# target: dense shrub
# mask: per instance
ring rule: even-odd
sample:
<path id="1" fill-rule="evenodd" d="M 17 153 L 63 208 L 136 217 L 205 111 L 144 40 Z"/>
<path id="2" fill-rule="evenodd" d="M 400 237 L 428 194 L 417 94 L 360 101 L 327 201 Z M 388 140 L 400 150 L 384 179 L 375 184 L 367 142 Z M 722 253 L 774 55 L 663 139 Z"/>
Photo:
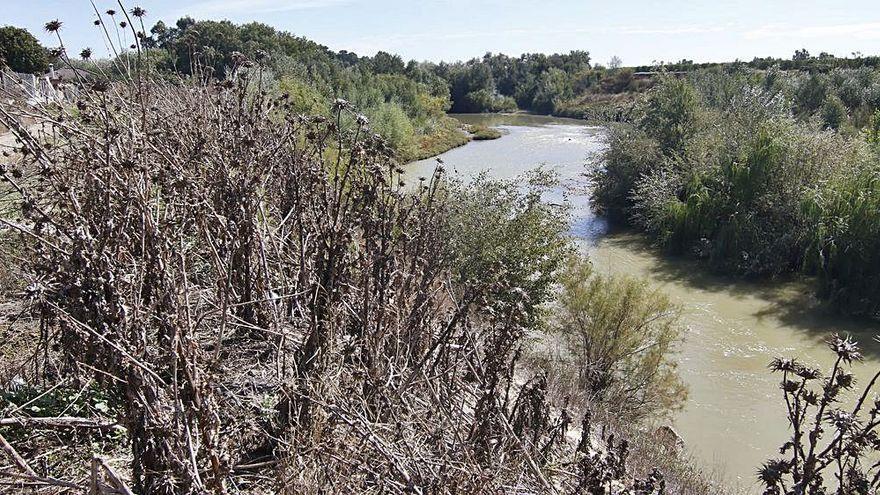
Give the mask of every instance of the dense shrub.
<path id="1" fill-rule="evenodd" d="M 851 312 L 876 316 L 880 316 L 880 168 L 876 163 L 860 171 L 855 171 L 832 180 L 828 185 L 814 190 L 807 200 L 805 210 L 812 224 L 806 269 L 817 274 L 820 282 L 820 294 Z"/>
<path id="2" fill-rule="evenodd" d="M 375 107 L 367 109 L 366 113 L 371 123 L 371 127 L 377 132 L 396 150 L 401 154 L 407 156 L 412 154 L 415 144 L 414 140 L 415 134 L 415 130 L 412 123 L 403 109 L 399 106 L 388 103 L 383 103 Z"/>
<path id="3" fill-rule="evenodd" d="M 663 160 L 659 144 L 643 131 L 629 126 L 617 125 L 610 128 L 607 138 L 607 150 L 602 157 L 602 166 L 591 174 L 594 181 L 593 199 L 596 210 L 616 221 L 627 221 L 632 207 L 632 194 L 636 183 L 643 175 L 657 166 Z"/>
<path id="4" fill-rule="evenodd" d="M 772 275 L 801 270 L 821 272 L 819 293 L 843 309 L 871 314 L 877 311 L 872 291 L 880 279 L 880 274 L 865 266 L 875 266 L 873 237 L 880 226 L 880 218 L 873 214 L 875 190 L 872 168 L 864 164 L 878 161 L 861 139 L 855 140 L 834 129 L 852 128 L 846 107 L 834 93 L 826 97 L 821 116 L 823 121 L 799 120 L 791 114 L 783 90 L 747 74 L 714 73 L 698 75 L 693 83 L 684 79 L 666 79 L 649 93 L 634 125 L 612 129 L 601 166 L 594 171 L 596 208 L 618 221 L 630 222 L 648 232 L 670 251 L 704 257 L 720 272 L 749 275 Z M 813 87 L 818 79 L 811 77 L 801 80 L 801 87 Z M 843 81 L 859 77 L 847 73 Z"/>
<path id="5" fill-rule="evenodd" d="M 15 125 L 19 110 L 4 103 L 3 123 L 14 129 L 28 152 L 17 166 L 0 170 L 3 183 L 22 193 L 10 199 L 16 229 L 4 223 L 0 235 L 14 237 L 21 250 L 17 270 L 29 284 L 26 303 L 42 323 L 30 342 L 27 384 L 80 382 L 98 388 L 108 407 L 84 410 L 86 425 L 118 421 L 125 452 L 116 464 L 139 493 L 223 493 L 233 484 L 241 491 L 313 491 L 329 486 L 340 492 L 395 492 L 449 490 L 478 493 L 516 486 L 531 492 L 619 480 L 626 475 L 625 460 L 592 464 L 589 435 L 578 452 L 565 434 L 573 418 L 549 404 L 539 386 L 518 385 L 520 351 L 527 331 L 536 328 L 553 291 L 554 272 L 568 253 L 566 211 L 540 201 L 542 187 L 479 180 L 474 187 L 442 183 L 441 173 L 409 185 L 390 148 L 345 101 L 337 100 L 327 116 L 300 116 L 286 97 L 261 94 L 246 80 L 256 74 L 241 71 L 235 82 L 197 83 L 102 84 L 83 92 L 75 107 L 48 106 L 45 136 Z M 58 487 L 86 478 L 91 454 L 108 455 L 90 436 L 52 436 L 41 445 L 66 445 L 64 462 L 45 467 L 43 482 Z M 33 410 L 21 410 L 22 398 L 4 396 L 20 421 L 28 421 Z M 585 464 L 564 474 L 546 469 L 560 459 Z M 14 439 L 20 449 L 33 434 Z M 34 450 L 22 451 L 35 467 Z M 337 125 L 350 118 L 354 127 Z"/>
<path id="6" fill-rule="evenodd" d="M 846 108 L 839 97 L 833 95 L 828 97 L 827 97 L 821 108 L 821 117 L 825 128 L 838 130 L 845 121 L 847 115 Z"/>
<path id="7" fill-rule="evenodd" d="M 467 186 L 460 184 L 453 188 L 453 198 L 450 202 L 449 213 L 450 222 L 455 226 L 450 235 L 451 248 L 455 254 L 457 283 L 464 285 L 485 285 L 492 288 L 479 303 L 501 313 L 506 306 L 527 308 L 524 326 L 533 326 L 538 323 L 541 303 L 550 299 L 556 274 L 569 252 L 570 247 L 567 241 L 567 211 L 540 200 L 547 183 L 543 174 L 532 176 L 524 185 L 517 181 L 495 181 L 482 174 Z"/>
<path id="8" fill-rule="evenodd" d="M 698 118 L 698 96 L 692 85 L 683 79 L 669 78 L 653 90 L 648 97 L 643 111 L 644 115 L 640 125 L 644 130 L 658 142 L 662 151 L 666 154 L 681 153 L 690 139 L 696 134 L 699 125 Z"/>
<path id="9" fill-rule="evenodd" d="M 562 338 L 570 355 L 570 363 L 576 370 L 578 385 L 594 405 L 614 412 L 622 419 L 634 420 L 667 414 L 682 407 L 688 391 L 677 374 L 677 364 L 672 359 L 675 347 L 682 337 L 682 328 L 678 318 L 678 310 L 664 294 L 634 279 L 610 277 L 595 274 L 589 261 L 573 257 L 561 278 L 561 290 L 552 330 Z"/>
<path id="10" fill-rule="evenodd" d="M 464 97 L 464 102 L 465 106 L 462 110 L 474 113 L 487 112 L 512 112 L 517 110 L 517 106 L 515 100 L 508 96 L 495 95 L 489 89 L 482 89 L 468 93 Z"/>

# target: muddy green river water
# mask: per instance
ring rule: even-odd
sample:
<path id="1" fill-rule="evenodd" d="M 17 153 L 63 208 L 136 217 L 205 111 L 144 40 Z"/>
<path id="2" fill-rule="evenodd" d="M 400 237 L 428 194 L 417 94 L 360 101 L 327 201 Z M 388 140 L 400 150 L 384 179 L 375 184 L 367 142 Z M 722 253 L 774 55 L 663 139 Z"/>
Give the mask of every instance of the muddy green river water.
<path id="1" fill-rule="evenodd" d="M 494 177 L 509 178 L 540 166 L 557 171 L 562 182 L 553 199 L 567 201 L 572 205 L 572 233 L 600 272 L 640 277 L 669 294 L 683 309 L 683 319 L 688 331 L 677 355 L 680 373 L 691 391 L 685 409 L 676 415 L 673 424 L 692 453 L 707 468 L 721 471 L 729 483 L 753 492 L 757 489 L 755 473 L 760 462 L 774 456 L 788 434 L 778 383 L 779 377 L 770 374 L 767 365 L 776 356 L 792 356 L 827 370 L 834 363 L 822 340 L 833 332 L 849 332 L 865 346 L 865 361 L 855 366 L 854 373 L 862 382 L 880 366 L 880 346 L 869 343 L 879 328 L 869 323 L 844 320 L 822 311 L 811 297 L 809 286 L 805 282 L 780 280 L 757 283 L 712 276 L 691 260 L 668 258 L 647 244 L 640 234 L 610 232 L 606 222 L 590 211 L 589 183 L 584 173 L 604 146 L 604 130 L 575 120 L 525 115 L 469 115 L 456 117 L 467 123 L 490 125 L 505 132 L 499 140 L 474 142 L 440 156 L 451 174 L 465 179 L 485 170 Z M 429 176 L 437 162 L 433 158 L 408 165 L 411 176 Z"/>

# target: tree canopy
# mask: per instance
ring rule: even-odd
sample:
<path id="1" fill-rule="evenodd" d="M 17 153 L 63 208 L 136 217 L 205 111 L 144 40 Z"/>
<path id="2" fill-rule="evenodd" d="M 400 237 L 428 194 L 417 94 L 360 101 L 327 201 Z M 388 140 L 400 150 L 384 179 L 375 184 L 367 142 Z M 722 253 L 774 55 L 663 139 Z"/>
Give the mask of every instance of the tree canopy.
<path id="1" fill-rule="evenodd" d="M 0 65 L 4 64 L 14 71 L 24 73 L 43 73 L 48 69 L 49 61 L 47 51 L 34 36 L 24 29 L 12 26 L 0 27 Z"/>

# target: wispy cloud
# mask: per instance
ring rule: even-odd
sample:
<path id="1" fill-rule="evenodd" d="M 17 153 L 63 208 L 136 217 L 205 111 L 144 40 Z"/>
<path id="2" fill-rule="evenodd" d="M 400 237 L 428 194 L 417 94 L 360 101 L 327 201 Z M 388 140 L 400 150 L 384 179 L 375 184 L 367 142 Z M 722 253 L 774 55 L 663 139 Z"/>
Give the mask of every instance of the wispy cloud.
<path id="1" fill-rule="evenodd" d="M 880 39 L 880 22 L 862 22 L 859 23 L 805 26 L 794 26 L 786 24 L 778 24 L 766 25 L 754 30 L 748 31 L 744 34 L 745 38 L 750 39 L 788 38 L 805 39 L 823 39 L 841 37 L 863 40 L 873 40 Z"/>
<path id="2" fill-rule="evenodd" d="M 186 7 L 186 12 L 192 15 L 201 16 L 212 16 L 245 13 L 269 13 L 332 7 L 350 3 L 355 0 L 206 0 Z"/>
<path id="3" fill-rule="evenodd" d="M 366 54 L 381 50 L 391 50 L 404 48 L 412 44 L 430 40 L 436 42 L 475 39 L 523 38 L 532 37 L 550 37 L 588 35 L 606 35 L 613 34 L 637 36 L 641 35 L 678 36 L 716 33 L 730 31 L 732 27 L 727 25 L 682 25 L 665 27 L 631 26 L 600 26 L 565 29 L 533 28 L 489 29 L 474 31 L 455 31 L 429 32 L 425 31 L 416 33 L 363 36 L 348 41 L 347 45 L 356 52 Z"/>
<path id="4" fill-rule="evenodd" d="M 710 25 L 702 26 L 695 26 L 651 27 L 625 27 L 613 28 L 609 31 L 623 34 L 644 35 L 673 35 L 702 34 L 715 33 L 727 31 L 729 27 L 723 26 L 714 26 Z"/>

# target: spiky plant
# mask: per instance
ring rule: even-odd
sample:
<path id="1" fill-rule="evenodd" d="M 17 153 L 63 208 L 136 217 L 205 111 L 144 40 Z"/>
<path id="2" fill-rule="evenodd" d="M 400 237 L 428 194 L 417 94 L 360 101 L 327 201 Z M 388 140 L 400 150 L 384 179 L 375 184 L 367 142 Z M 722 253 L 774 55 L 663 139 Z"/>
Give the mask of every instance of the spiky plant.
<path id="1" fill-rule="evenodd" d="M 63 24 L 60 20 L 55 19 L 46 23 L 44 26 L 45 30 L 50 33 L 57 34 L 60 30 Z"/>
<path id="2" fill-rule="evenodd" d="M 141 43 L 141 39 L 147 37 L 147 33 L 145 27 L 143 19 L 147 14 L 147 11 L 143 8 L 139 6 L 135 6 L 135 7 L 131 9 L 131 15 L 137 19 L 140 25 L 140 36 L 136 36 L 138 39 L 138 43 Z"/>
<path id="3" fill-rule="evenodd" d="M 770 363 L 770 370 L 783 373 L 781 385 L 793 436 L 780 448 L 780 454 L 789 457 L 767 461 L 757 473 L 767 495 L 798 495 L 831 493 L 825 485 L 825 479 L 834 478 L 842 493 L 861 495 L 875 494 L 880 485 L 880 465 L 872 462 L 880 450 L 880 399 L 868 405 L 868 398 L 880 377 L 879 370 L 866 386 L 853 409 L 845 409 L 839 404 L 842 394 L 853 389 L 854 383 L 853 374 L 846 369 L 863 358 L 858 344 L 848 336 L 835 335 L 827 340 L 828 348 L 838 356 L 830 374 L 816 386 L 822 375 L 817 369 L 808 367 L 795 360 L 777 358 Z"/>

